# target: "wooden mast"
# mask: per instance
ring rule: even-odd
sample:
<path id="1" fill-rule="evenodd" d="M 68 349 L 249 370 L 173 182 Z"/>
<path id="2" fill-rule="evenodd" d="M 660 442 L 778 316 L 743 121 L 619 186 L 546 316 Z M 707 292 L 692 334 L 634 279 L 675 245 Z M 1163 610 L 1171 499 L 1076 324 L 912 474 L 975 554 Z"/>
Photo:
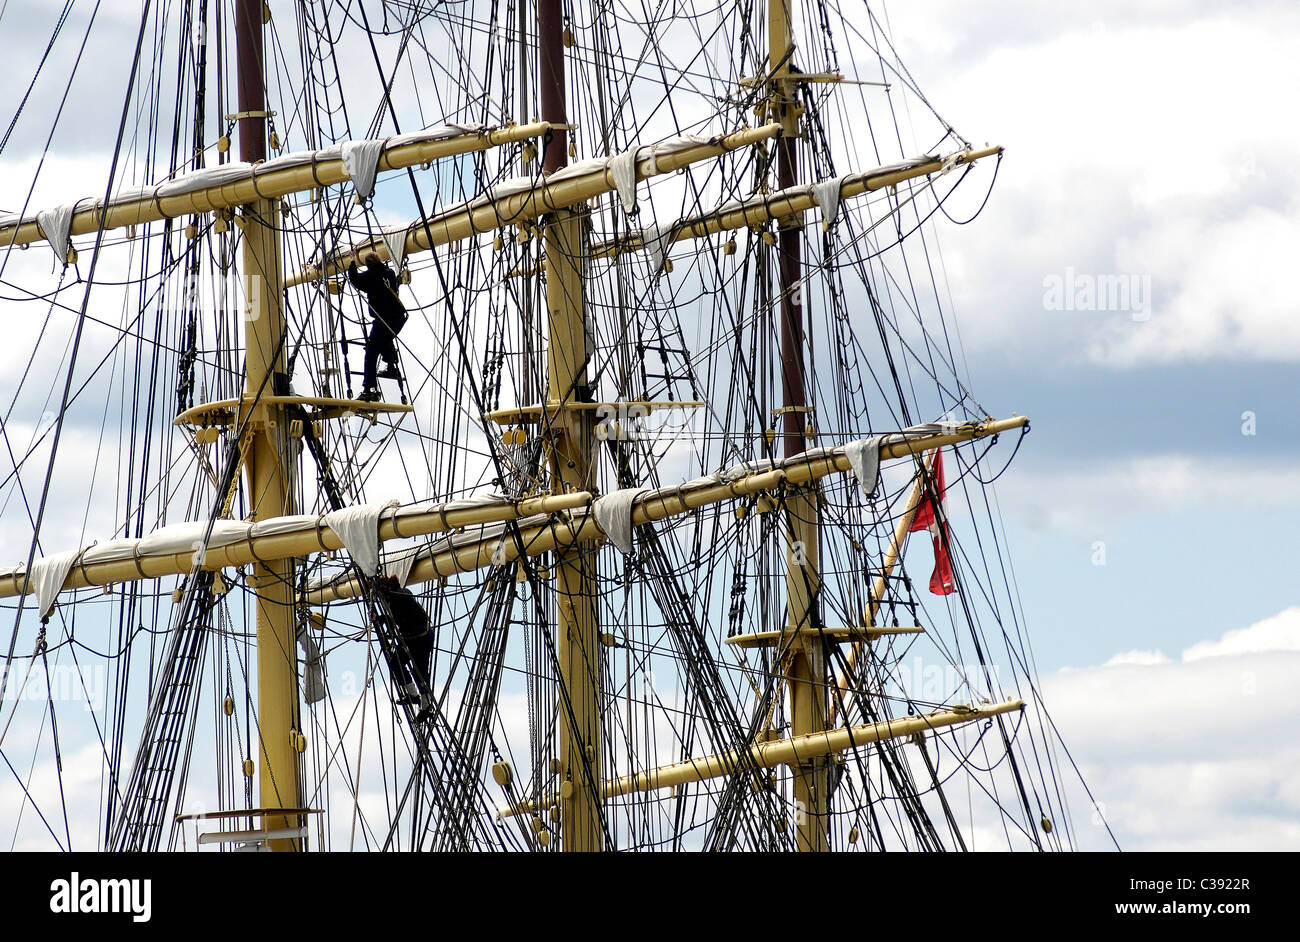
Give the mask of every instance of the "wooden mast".
<path id="1" fill-rule="evenodd" d="M 802 272 L 802 213 L 792 213 L 777 220 L 783 404 L 779 410 L 785 458 L 795 457 L 805 451 L 812 413 L 807 403 Z M 787 626 L 794 632 L 820 625 L 819 530 L 816 486 L 786 491 L 786 570 Z M 768 101 L 770 118 L 783 126 L 776 143 L 777 189 L 785 190 L 798 184 L 799 108 L 796 100 L 797 74 L 791 63 L 794 48 L 789 0 L 768 0 Z M 814 635 L 798 632 L 784 664 L 790 695 L 791 736 L 811 736 L 827 728 L 826 644 Z M 791 762 L 797 851 L 828 851 L 827 757 L 797 758 Z"/>
<path id="2" fill-rule="evenodd" d="M 288 393 L 284 364 L 285 326 L 278 198 L 258 198 L 239 207 L 246 294 L 246 397 L 236 408 L 237 422 L 247 421 L 243 449 L 252 516 L 258 520 L 292 514 L 296 458 L 281 397 Z M 600 850 L 603 845 L 598 634 L 594 542 L 585 535 L 554 546 L 558 592 L 555 636 L 564 694 L 560 706 L 562 847 L 566 850 Z M 593 491 L 591 413 L 585 366 L 589 340 L 583 301 L 586 202 L 574 201 L 543 216 L 547 319 L 547 404 L 541 420 L 556 501 Z M 303 747 L 297 691 L 292 557 L 255 563 L 251 583 L 257 592 L 260 771 L 260 808 L 302 808 L 299 754 Z M 783 398 L 780 410 L 782 448 L 787 459 L 805 452 L 810 435 L 803 305 L 802 230 L 803 207 L 790 204 L 777 219 Z M 794 632 L 819 626 L 818 515 L 816 479 L 786 485 L 787 623 Z M 782 128 L 776 147 L 776 183 L 783 191 L 798 183 L 799 108 L 795 93 L 804 78 L 793 68 L 790 0 L 769 0 L 769 112 Z M 252 164 L 266 159 L 267 116 L 263 72 L 263 4 L 258 0 L 236 0 L 240 159 Z M 560 0 L 539 0 L 539 91 L 544 119 L 554 126 L 543 166 L 550 174 L 569 163 L 562 10 Z M 799 642 L 783 666 L 791 694 L 791 737 L 804 738 L 826 732 L 828 713 L 825 645 L 816 639 Z M 793 771 L 798 850 L 827 850 L 827 768 L 825 755 L 799 752 L 778 760 Z M 268 815 L 262 826 L 268 830 L 292 829 L 300 822 L 295 814 Z M 294 849 L 296 840 L 277 838 L 272 849 Z M 900 178 L 932 172 L 927 166 L 899 172 Z M 578 187 L 571 182 L 543 190 L 548 194 Z"/>
<path id="3" fill-rule="evenodd" d="M 559 712 L 561 797 L 560 808 L 561 848 L 565 851 L 600 851 L 603 847 L 603 829 L 599 788 L 601 766 L 600 653 L 594 578 L 599 544 L 579 542 L 557 551 L 555 642 L 561 675 Z M 547 315 L 547 399 L 559 407 L 544 432 L 551 468 L 552 492 L 587 491 L 592 487 L 591 451 L 593 411 L 572 407 L 590 397 L 586 382 L 587 331 L 583 301 L 583 229 L 585 203 L 556 209 L 544 222 L 545 292 Z M 549 175 L 568 164 L 568 145 L 562 0 L 538 0 L 538 86 L 543 120 L 555 128 L 545 149 L 543 169 Z"/>
<path id="4" fill-rule="evenodd" d="M 278 199 L 258 199 L 241 207 L 242 258 L 245 283 L 246 403 L 240 410 L 239 420 L 248 419 L 243 452 L 253 519 L 265 519 L 291 513 L 296 459 L 282 405 L 251 402 L 259 396 L 287 395 L 289 382 L 284 371 L 285 330 Z M 263 809 L 301 808 L 299 754 L 304 742 L 301 735 L 296 670 L 294 560 L 290 558 L 268 563 L 254 563 L 251 583 L 256 593 L 259 772 L 259 807 Z M 249 163 L 265 160 L 267 117 L 264 79 L 263 0 L 238 0 L 235 11 L 238 63 L 238 120 L 240 159 Z M 298 815 L 265 815 L 261 824 L 267 830 L 294 829 L 301 823 Z M 285 838 L 268 841 L 272 851 L 300 850 L 302 842 Z"/>

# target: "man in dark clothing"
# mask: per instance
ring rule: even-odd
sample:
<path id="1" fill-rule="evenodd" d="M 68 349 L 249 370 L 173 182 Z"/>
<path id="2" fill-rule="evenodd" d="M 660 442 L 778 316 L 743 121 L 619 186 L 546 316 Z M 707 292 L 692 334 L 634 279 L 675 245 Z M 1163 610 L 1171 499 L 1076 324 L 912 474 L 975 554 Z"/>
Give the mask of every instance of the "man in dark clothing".
<path id="1" fill-rule="evenodd" d="M 385 598 L 394 623 L 397 663 L 394 668 L 403 696 L 400 702 L 418 703 L 426 712 L 430 704 L 429 692 L 431 658 L 434 640 L 433 633 L 427 614 L 411 591 L 402 586 L 396 577 L 390 576 L 379 579 L 379 587 Z"/>
<path id="2" fill-rule="evenodd" d="M 365 271 L 359 271 L 354 257 L 347 270 L 348 281 L 366 296 L 373 319 L 365 347 L 363 387 L 358 399 L 362 401 L 376 401 L 381 398 L 377 382 L 378 376 L 397 379 L 395 338 L 406 322 L 407 315 L 398 293 L 399 280 L 390 267 L 383 263 L 376 253 L 370 252 L 364 256 Z M 382 354 L 388 365 L 384 372 L 377 374 L 377 361 Z"/>

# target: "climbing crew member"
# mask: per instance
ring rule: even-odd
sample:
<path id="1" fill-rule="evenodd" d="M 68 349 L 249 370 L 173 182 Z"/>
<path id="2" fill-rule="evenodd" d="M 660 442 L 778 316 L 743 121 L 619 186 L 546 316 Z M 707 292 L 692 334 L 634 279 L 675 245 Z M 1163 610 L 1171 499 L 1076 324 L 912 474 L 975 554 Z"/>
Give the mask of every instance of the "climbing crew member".
<path id="1" fill-rule="evenodd" d="M 403 696 L 399 702 L 409 704 L 421 704 L 423 717 L 430 707 L 430 664 L 434 640 L 428 615 L 410 590 L 402 586 L 394 575 L 379 579 L 379 586 L 387 602 L 394 624 L 398 661 L 396 671 Z"/>
<path id="2" fill-rule="evenodd" d="M 377 401 L 381 398 L 377 381 L 378 377 L 399 379 L 395 338 L 407 321 L 407 314 L 398 294 L 399 280 L 390 267 L 384 263 L 374 251 L 364 255 L 365 271 L 358 270 L 355 251 L 347 271 L 348 282 L 366 295 L 373 319 L 365 347 L 363 387 L 358 399 L 362 401 Z M 382 354 L 388 367 L 377 375 L 377 361 Z"/>

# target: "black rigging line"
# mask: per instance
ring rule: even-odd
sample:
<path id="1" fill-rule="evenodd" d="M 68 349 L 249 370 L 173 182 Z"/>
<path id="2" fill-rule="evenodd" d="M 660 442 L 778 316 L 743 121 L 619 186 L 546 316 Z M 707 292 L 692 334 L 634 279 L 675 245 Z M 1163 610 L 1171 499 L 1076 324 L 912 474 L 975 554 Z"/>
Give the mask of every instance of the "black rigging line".
<path id="1" fill-rule="evenodd" d="M 56 422 L 42 494 L 24 573 L 23 585 L 19 597 L 25 596 L 31 587 L 30 570 L 36 555 L 41 527 L 50 494 L 50 487 L 71 391 L 76 361 L 85 322 L 85 314 L 89 304 L 90 288 L 88 284 L 83 295 L 81 309 L 74 334 L 61 405 Z M 130 108 L 131 95 L 140 61 L 142 47 L 152 0 L 145 0 L 132 66 L 104 197 L 105 206 L 109 202 L 125 135 L 126 123 Z M 0 679 L 0 690 L 6 688 L 11 661 L 16 646 L 23 608 L 20 604 L 17 609 L 3 675 Z M 100 246 L 105 230 L 101 219 L 90 264 L 91 279 L 100 258 Z"/>
<path id="2" fill-rule="evenodd" d="M 15 128 L 66 20 L 76 0 L 66 0 L 49 40 L 28 86 L 3 136 L 0 140 L 0 154 L 3 152 Z M 99 4 L 97 2 L 87 27 L 88 35 L 98 9 Z M 67 81 L 71 85 L 72 76 Z"/>
<path id="3" fill-rule="evenodd" d="M 434 241 L 421 195 L 412 170 L 408 168 L 407 173 L 417 205 L 417 210 L 427 238 L 432 247 Z M 459 321 L 455 316 L 450 318 L 456 340 L 467 368 L 471 367 L 468 350 Z M 581 770 L 585 780 L 583 786 L 595 792 L 599 787 L 595 771 L 586 757 L 582 755 Z M 383 70 L 363 6 L 358 8 L 366 25 L 370 49 L 377 69 L 382 79 Z M 514 542 L 521 558 L 527 558 L 516 521 L 509 521 L 506 532 Z M 482 414 L 482 393 L 471 372 L 466 377 L 478 414 Z M 578 724 L 566 689 L 561 685 L 561 698 L 570 723 L 577 729 Z M 388 94 L 386 83 L 384 98 L 396 131 L 400 133 L 400 123 L 394 106 Z M 445 296 L 449 297 L 450 293 L 443 271 L 435 251 L 434 255 L 435 267 Z M 489 439 L 492 460 L 499 477 L 503 477 L 500 459 L 494 440 Z M 559 664 L 558 655 L 554 650 L 549 635 L 545 635 L 549 654 L 558 673 Z M 599 818 L 607 845 L 612 842 L 603 808 Z M 530 580 L 536 579 L 535 573 L 530 571 Z M 567 391 L 564 398 L 572 393 Z"/>

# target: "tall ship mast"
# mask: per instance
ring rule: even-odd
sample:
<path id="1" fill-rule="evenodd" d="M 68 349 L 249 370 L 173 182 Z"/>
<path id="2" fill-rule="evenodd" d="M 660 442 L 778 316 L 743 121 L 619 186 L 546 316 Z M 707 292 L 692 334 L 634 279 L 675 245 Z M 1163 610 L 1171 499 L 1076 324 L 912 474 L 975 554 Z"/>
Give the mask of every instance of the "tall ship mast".
<path id="1" fill-rule="evenodd" d="M 1074 839 L 1068 796 L 1086 791 L 1039 694 L 994 490 L 1029 427 L 1025 416 L 986 408 L 971 391 L 945 279 L 940 231 L 989 199 L 1003 150 L 967 141 L 935 110 L 901 60 L 879 9 L 787 0 L 631 8 L 534 0 L 456 3 L 143 2 L 126 89 L 110 102 L 120 120 L 101 187 L 28 200 L 0 218 L 6 312 L 35 325 L 29 370 L 7 385 L 5 524 L 18 564 L 0 572 L 0 596 L 11 616 L 0 749 L 26 751 L 5 786 L 16 798 L 13 846 L 113 850 L 706 850 L 1070 849 Z M 22 429 L 37 402 L 50 418 Z"/>

